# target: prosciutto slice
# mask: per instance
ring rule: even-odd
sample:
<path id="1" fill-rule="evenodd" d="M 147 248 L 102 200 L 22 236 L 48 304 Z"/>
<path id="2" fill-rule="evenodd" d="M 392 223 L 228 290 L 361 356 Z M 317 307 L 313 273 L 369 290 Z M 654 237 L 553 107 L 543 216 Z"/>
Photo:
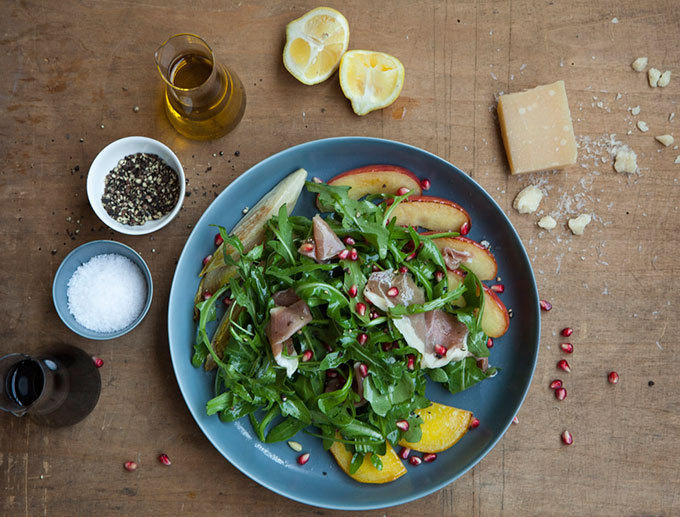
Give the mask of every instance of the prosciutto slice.
<path id="1" fill-rule="evenodd" d="M 471 258 L 471 254 L 467 251 L 461 251 L 453 249 L 449 247 L 445 247 L 442 252 L 443 259 L 448 269 L 452 271 L 457 269 L 461 263 L 467 263 Z"/>
<path id="2" fill-rule="evenodd" d="M 276 363 L 285 368 L 286 368 L 288 378 L 296 371 L 298 364 L 298 359 L 283 356 L 283 349 L 285 344 L 287 355 L 295 355 L 296 353 L 290 338 L 298 331 L 308 324 L 312 319 L 312 315 L 308 306 L 304 300 L 299 299 L 287 306 L 277 306 L 271 309 L 270 314 L 270 319 L 266 332 Z M 291 301 L 292 296 L 288 292 L 285 296 L 290 298 L 284 301 Z M 283 293 L 279 298 L 284 299 Z"/>
<path id="3" fill-rule="evenodd" d="M 334 257 L 341 251 L 345 249 L 345 245 L 343 243 L 322 217 L 317 213 L 313 218 L 313 233 L 315 245 L 315 252 L 317 261 L 324 261 Z"/>
<path id="4" fill-rule="evenodd" d="M 470 355 L 467 349 L 467 329 L 464 324 L 460 323 L 455 316 L 440 310 L 435 310 L 424 313 L 408 314 L 394 319 L 393 322 L 404 338 L 407 344 L 421 353 L 421 367 L 432 368 L 442 367 L 451 362 L 459 360 Z M 409 273 L 399 274 L 391 269 L 383 271 L 375 272 L 370 275 L 363 293 L 365 298 L 381 310 L 386 311 L 390 308 L 399 305 L 424 304 L 425 297 L 422 289 L 416 285 Z M 443 357 L 434 352 L 435 345 L 442 345 L 448 350 Z M 397 287 L 399 292 L 397 296 L 389 297 L 386 292 L 392 287 Z"/>

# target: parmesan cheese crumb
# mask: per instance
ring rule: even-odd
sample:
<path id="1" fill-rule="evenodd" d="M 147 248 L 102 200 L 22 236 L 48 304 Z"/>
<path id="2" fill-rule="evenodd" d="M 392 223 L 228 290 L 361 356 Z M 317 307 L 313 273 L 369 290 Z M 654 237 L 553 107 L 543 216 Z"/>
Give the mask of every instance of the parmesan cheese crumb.
<path id="1" fill-rule="evenodd" d="M 657 85 L 659 87 L 665 87 L 669 84 L 671 76 L 671 72 L 670 70 L 666 70 L 660 77 L 658 80 Z"/>
<path id="2" fill-rule="evenodd" d="M 632 150 L 625 147 L 621 147 L 616 150 L 614 168 L 619 173 L 635 173 L 637 169 L 637 154 Z"/>
<path id="3" fill-rule="evenodd" d="M 673 144 L 674 143 L 674 139 L 672 135 L 668 134 L 663 134 L 665 135 L 660 135 L 655 137 L 656 140 L 662 144 L 667 147 Z"/>
<path id="4" fill-rule="evenodd" d="M 513 203 L 513 207 L 521 214 L 532 213 L 536 211 L 544 194 L 539 188 L 534 185 L 529 185 L 519 192 Z"/>
<path id="5" fill-rule="evenodd" d="M 648 62 L 648 58 L 646 57 L 639 57 L 632 62 L 631 66 L 636 72 L 640 72 L 644 71 L 647 66 Z"/>
<path id="6" fill-rule="evenodd" d="M 583 235 L 585 227 L 590 223 L 592 219 L 589 214 L 582 214 L 577 217 L 568 220 L 568 225 L 570 229 L 574 235 Z"/>
<path id="7" fill-rule="evenodd" d="M 649 129 L 648 125 L 643 121 L 638 121 L 637 124 L 638 129 L 642 132 L 647 132 Z"/>
<path id="8" fill-rule="evenodd" d="M 678 155 L 675 160 L 674 163 L 676 164 L 680 164 L 680 155 Z"/>
<path id="9" fill-rule="evenodd" d="M 652 87 L 657 87 L 660 76 L 661 78 L 661 73 L 658 69 L 654 68 L 650 68 L 648 72 L 648 77 L 649 85 Z"/>
<path id="10" fill-rule="evenodd" d="M 635 116 L 639 114 L 641 110 L 639 105 L 632 108 L 631 107 L 631 111 L 632 115 L 636 115 Z"/>
<path id="11" fill-rule="evenodd" d="M 549 231 L 555 228 L 557 224 L 556 220 L 552 217 L 548 215 L 541 218 L 538 222 L 538 226 Z"/>

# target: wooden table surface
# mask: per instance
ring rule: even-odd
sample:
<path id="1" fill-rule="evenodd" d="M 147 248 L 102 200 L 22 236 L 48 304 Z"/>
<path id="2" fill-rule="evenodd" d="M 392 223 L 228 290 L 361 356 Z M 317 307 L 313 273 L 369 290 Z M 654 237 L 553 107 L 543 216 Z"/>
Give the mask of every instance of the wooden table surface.
<path id="1" fill-rule="evenodd" d="M 329 2 L 345 14 L 351 26 L 350 48 L 383 50 L 399 57 L 407 70 L 402 96 L 390 108 L 359 118 L 353 114 L 334 77 L 315 88 L 303 86 L 284 70 L 281 60 L 285 24 L 316 5 L 312 2 L 177 0 L 30 1 L 4 2 L 1 21 L 0 92 L 0 221 L 2 232 L 0 283 L 1 355 L 65 341 L 103 358 L 101 400 L 92 415 L 72 428 L 48 429 L 3 413 L 0 417 L 0 513 L 7 515 L 205 514 L 254 515 L 337 515 L 283 498 L 257 485 L 220 456 L 194 423 L 179 392 L 170 363 L 166 327 L 167 301 L 174 267 L 192 225 L 221 190 L 251 166 L 278 151 L 309 140 L 340 135 L 364 135 L 398 140 L 429 150 L 465 170 L 497 200 L 516 225 L 531 258 L 542 298 L 552 301 L 553 311 L 543 314 L 541 350 L 534 380 L 518 421 L 485 459 L 455 483 L 424 499 L 368 515 L 679 515 L 680 507 L 679 261 L 678 147 L 663 148 L 653 136 L 670 132 L 680 139 L 680 12 L 674 0 L 581 1 L 573 0 Z M 94 342 L 75 336 L 60 322 L 51 301 L 51 280 L 61 260 L 77 245 L 104 237 L 119 240 L 141 252 L 152 271 L 155 291 L 151 310 L 137 330 L 112 342 Z M 85 189 L 88 167 L 98 152 L 111 141 L 129 135 L 147 135 L 169 144 L 185 166 L 189 192 L 179 217 L 152 236 L 129 237 L 105 229 L 89 207 Z M 249 98 L 244 118 L 233 134 L 205 144 L 186 140 L 173 131 L 161 110 L 161 86 L 152 53 L 170 34 L 188 31 L 202 35 L 242 78 Z M 561 172 L 510 178 L 495 114 L 496 95 L 564 79 L 580 148 L 578 164 Z M 511 208 L 515 194 L 529 183 L 540 184 L 547 194 L 540 209 L 558 216 L 558 227 L 549 233 L 537 228 L 538 214 L 520 215 Z M 610 159 L 611 140 L 630 145 L 638 154 L 639 175 L 615 174 Z M 648 56 L 650 65 L 674 73 L 669 87 L 653 89 L 629 65 L 638 55 Z M 559 329 L 574 327 L 571 374 L 557 372 Z M 566 218 L 583 212 L 596 215 L 581 238 L 570 235 Z M 556 376 L 568 380 L 569 398 L 558 403 L 547 385 Z M 559 441 L 562 430 L 571 430 L 575 443 L 568 448 Z M 606 383 L 609 370 L 617 370 L 621 380 L 615 387 Z M 141 463 L 135 474 L 122 469 L 128 458 Z M 161 451 L 174 461 L 168 469 L 157 462 Z M 634 127 L 638 119 L 649 123 L 647 134 Z M 628 109 L 639 105 L 642 112 L 635 118 Z"/>

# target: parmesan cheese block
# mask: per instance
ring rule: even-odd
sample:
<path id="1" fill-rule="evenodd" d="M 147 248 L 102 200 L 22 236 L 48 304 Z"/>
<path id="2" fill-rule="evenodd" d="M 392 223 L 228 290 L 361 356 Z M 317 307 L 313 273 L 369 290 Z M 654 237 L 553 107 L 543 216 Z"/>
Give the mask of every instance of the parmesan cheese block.
<path id="1" fill-rule="evenodd" d="M 505 149 L 512 174 L 560 168 L 576 163 L 577 151 L 572 122 L 565 89 L 564 81 L 558 81 L 552 84 L 540 86 L 528 91 L 502 95 L 498 103 L 498 113 Z"/>

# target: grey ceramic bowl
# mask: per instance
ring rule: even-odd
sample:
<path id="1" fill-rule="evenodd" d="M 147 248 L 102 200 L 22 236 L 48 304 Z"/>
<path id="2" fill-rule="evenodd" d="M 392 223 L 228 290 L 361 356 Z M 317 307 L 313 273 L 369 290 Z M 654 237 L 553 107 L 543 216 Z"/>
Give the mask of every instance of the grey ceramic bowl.
<path id="1" fill-rule="evenodd" d="M 152 278 L 148 266 L 139 254 L 131 248 L 119 242 L 106 240 L 98 240 L 86 243 L 76 248 L 67 255 L 60 265 L 55 274 L 52 290 L 53 300 L 57 313 L 65 325 L 78 335 L 95 340 L 107 340 L 119 337 L 131 331 L 141 322 L 147 313 L 151 304 L 153 293 L 153 287 Z M 147 286 L 147 296 L 145 305 L 139 315 L 130 325 L 116 332 L 95 332 L 78 323 L 68 308 L 67 286 L 70 279 L 78 267 L 97 255 L 112 253 L 126 257 L 139 267 L 145 278 Z"/>

